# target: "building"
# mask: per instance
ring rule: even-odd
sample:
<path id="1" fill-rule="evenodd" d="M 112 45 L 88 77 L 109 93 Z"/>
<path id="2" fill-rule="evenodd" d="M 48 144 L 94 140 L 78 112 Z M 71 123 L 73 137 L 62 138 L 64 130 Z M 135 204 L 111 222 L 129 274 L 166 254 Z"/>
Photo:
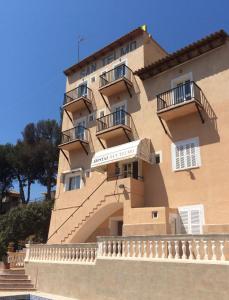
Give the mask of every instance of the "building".
<path id="1" fill-rule="evenodd" d="M 0 203 L 0 214 L 4 214 L 11 210 L 11 209 L 16 207 L 20 205 L 21 203 L 20 197 L 20 193 L 17 192 L 12 190 L 13 191 L 8 191 Z"/>
<path id="2" fill-rule="evenodd" d="M 145 26 L 136 29 L 64 71 L 67 78 L 63 107 L 62 142 L 59 146 L 60 152 L 55 205 L 52 213 L 48 243 L 61 243 L 94 242 L 97 236 L 177 234 L 181 233 L 190 234 L 229 233 L 228 215 L 229 203 L 228 175 L 229 163 L 227 156 L 229 145 L 228 125 L 229 113 L 228 89 L 229 71 L 229 46 L 228 35 L 222 30 L 206 37 L 171 54 L 167 53 L 147 32 Z"/>

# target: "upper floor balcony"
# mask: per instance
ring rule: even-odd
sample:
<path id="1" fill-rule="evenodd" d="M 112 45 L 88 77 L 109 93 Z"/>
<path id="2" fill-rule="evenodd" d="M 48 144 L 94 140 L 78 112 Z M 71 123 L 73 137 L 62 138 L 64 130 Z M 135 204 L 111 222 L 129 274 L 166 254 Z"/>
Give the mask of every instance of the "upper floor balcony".
<path id="1" fill-rule="evenodd" d="M 63 109 L 64 109 L 72 113 L 83 109 L 86 108 L 91 114 L 92 107 L 93 95 L 92 90 L 85 85 L 83 84 L 74 89 L 69 91 L 64 94 L 64 100 Z"/>
<path id="2" fill-rule="evenodd" d="M 100 139 L 109 140 L 113 138 L 122 137 L 123 135 L 128 139 L 126 140 L 131 141 L 131 137 L 133 133 L 133 122 L 131 116 L 128 112 L 125 111 L 120 109 L 120 110 L 113 112 L 98 119 L 97 118 L 96 131 L 96 136 Z"/>
<path id="3" fill-rule="evenodd" d="M 88 152 L 86 149 L 86 147 L 89 143 L 89 130 L 83 126 L 79 125 L 72 128 L 62 132 L 61 137 L 61 143 L 59 146 L 60 149 L 70 151 L 79 149 L 81 146 L 85 152 L 88 153 Z"/>
<path id="4" fill-rule="evenodd" d="M 106 72 L 101 75 L 100 76 L 100 86 L 99 90 L 101 94 L 108 97 L 119 93 L 124 91 L 126 89 L 131 97 L 131 89 L 133 85 L 133 71 L 124 64 L 122 64 L 117 66 L 113 69 Z"/>
<path id="5" fill-rule="evenodd" d="M 196 83 L 188 80 L 174 88 L 162 93 L 157 96 L 157 113 L 160 118 L 166 121 L 188 115 L 194 112 L 199 112 L 200 116 L 203 123 L 203 118 L 201 114 L 203 107 L 203 100 L 204 96 L 202 91 Z"/>

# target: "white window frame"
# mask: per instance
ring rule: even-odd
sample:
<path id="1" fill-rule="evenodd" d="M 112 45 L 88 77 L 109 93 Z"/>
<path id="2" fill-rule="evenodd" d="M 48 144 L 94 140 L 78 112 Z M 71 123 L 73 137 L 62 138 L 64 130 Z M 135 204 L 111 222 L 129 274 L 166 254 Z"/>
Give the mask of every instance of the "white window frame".
<path id="1" fill-rule="evenodd" d="M 101 117 L 100 114 L 102 112 L 104 112 L 104 117 L 105 115 L 106 117 L 107 111 L 106 107 L 103 108 L 96 111 L 96 119 L 100 118 Z"/>
<path id="2" fill-rule="evenodd" d="M 177 85 L 181 83 L 185 83 L 186 81 L 190 80 L 191 83 L 193 80 L 193 76 L 192 72 L 190 72 L 185 74 L 184 74 L 171 80 L 171 87 L 172 89 L 177 87 Z M 172 102 L 175 106 L 176 103 L 175 98 L 176 100 L 175 92 L 173 89 L 172 96 Z M 191 94 L 193 97 L 193 87 L 191 84 Z M 183 101 L 184 103 L 187 99 L 184 97 Z M 185 96 L 185 91 L 183 91 L 184 96 Z M 182 101 L 181 102 L 182 104 Z"/>
<path id="3" fill-rule="evenodd" d="M 64 192 L 73 191 L 75 191 L 82 188 L 83 186 L 83 180 L 82 171 L 77 171 L 79 172 L 72 172 L 65 174 L 64 183 Z M 75 176 L 79 176 L 80 178 L 80 187 L 77 189 L 69 190 L 69 184 L 70 178 L 75 177 Z"/>
<path id="4" fill-rule="evenodd" d="M 180 212 L 184 211 L 188 213 L 188 230 L 187 234 L 195 234 L 193 233 L 192 232 L 192 225 L 190 215 L 192 210 L 199 210 L 200 214 L 200 233 L 198 234 L 202 234 L 203 232 L 203 225 L 205 224 L 204 207 L 202 204 L 199 204 L 195 205 L 190 205 L 186 206 L 178 207 L 178 211 L 180 215 Z M 181 224 L 181 218 L 179 215 L 178 222 L 178 233 L 179 233 L 183 232 L 181 230 L 182 225 Z"/>
<path id="5" fill-rule="evenodd" d="M 125 106 L 125 110 L 127 113 L 127 100 L 122 100 L 124 101 L 118 102 L 116 103 L 111 106 L 111 112 L 115 112 L 115 109 L 119 107 L 124 105 Z"/>
<path id="6" fill-rule="evenodd" d="M 186 140 L 182 140 L 171 144 L 171 149 L 172 165 L 172 169 L 174 172 L 191 169 L 199 168 L 201 165 L 200 147 L 199 144 L 199 137 L 195 137 Z M 184 166 L 186 167 L 177 169 L 176 166 L 176 147 L 182 145 L 190 144 L 193 143 L 195 144 L 195 150 L 196 166 L 192 166 L 190 167 Z M 186 161 L 185 159 L 185 163 L 186 165 Z"/>

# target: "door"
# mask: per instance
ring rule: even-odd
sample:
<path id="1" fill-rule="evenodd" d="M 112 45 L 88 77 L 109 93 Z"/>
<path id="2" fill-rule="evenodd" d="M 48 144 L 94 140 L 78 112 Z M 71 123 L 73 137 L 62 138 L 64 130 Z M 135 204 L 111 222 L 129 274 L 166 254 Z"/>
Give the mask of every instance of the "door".
<path id="1" fill-rule="evenodd" d="M 78 86 L 78 97 L 86 97 L 87 95 L 87 83 L 85 82 L 83 83 L 82 84 Z"/>
<path id="2" fill-rule="evenodd" d="M 116 66 L 114 69 L 114 80 L 117 80 L 125 76 L 125 72 L 126 68 L 125 69 L 125 64 L 123 64 Z"/>
<path id="3" fill-rule="evenodd" d="M 123 164 L 123 176 L 124 178 L 131 177 L 135 179 L 138 179 L 138 161 L 133 161 L 135 162 L 131 162 L 129 163 Z"/>
<path id="4" fill-rule="evenodd" d="M 175 88 L 174 91 L 174 104 L 178 104 L 191 99 L 191 81 L 189 80 L 188 80 L 181 82 L 177 83 Z"/>
<path id="5" fill-rule="evenodd" d="M 113 117 L 113 126 L 122 124 L 124 125 L 126 124 L 125 119 L 125 113 L 126 105 L 124 104 L 117 106 L 114 108 Z"/>
<path id="6" fill-rule="evenodd" d="M 117 234 L 118 236 L 122 236 L 123 226 L 123 221 L 118 221 L 117 224 Z"/>
<path id="7" fill-rule="evenodd" d="M 86 138 L 86 129 L 85 131 L 86 125 L 86 118 L 82 119 L 77 120 L 75 130 L 75 137 L 76 139 L 85 140 Z"/>

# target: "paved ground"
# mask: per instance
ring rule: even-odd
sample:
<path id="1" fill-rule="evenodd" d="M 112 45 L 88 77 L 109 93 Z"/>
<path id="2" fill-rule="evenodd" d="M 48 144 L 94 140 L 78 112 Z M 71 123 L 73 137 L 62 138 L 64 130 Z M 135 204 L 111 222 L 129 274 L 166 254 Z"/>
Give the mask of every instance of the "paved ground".
<path id="1" fill-rule="evenodd" d="M 21 295 L 25 295 L 29 294 L 37 296 L 43 297 L 54 300 L 78 300 L 80 299 L 73 298 L 69 298 L 61 296 L 50 294 L 42 293 L 37 291 L 35 292 L 0 292 L 0 300 L 2 296 L 8 296 Z"/>

